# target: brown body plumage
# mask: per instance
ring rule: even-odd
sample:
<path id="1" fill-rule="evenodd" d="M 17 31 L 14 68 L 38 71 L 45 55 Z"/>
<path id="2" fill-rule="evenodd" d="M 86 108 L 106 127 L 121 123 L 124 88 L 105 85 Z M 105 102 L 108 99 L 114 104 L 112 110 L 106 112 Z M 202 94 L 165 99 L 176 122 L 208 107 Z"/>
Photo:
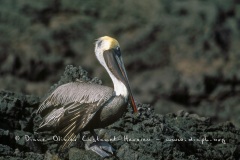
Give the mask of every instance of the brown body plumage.
<path id="1" fill-rule="evenodd" d="M 118 42 L 114 39 L 106 36 L 98 39 L 96 43 L 95 52 L 98 59 L 108 72 L 114 84 L 114 89 L 106 86 L 78 81 L 65 84 L 60 86 L 53 91 L 39 107 L 38 112 L 44 115 L 43 121 L 39 127 L 42 130 L 47 130 L 52 129 L 63 135 L 65 139 L 74 139 L 79 132 L 105 127 L 119 119 L 126 110 L 128 99 L 130 98 L 134 111 L 137 111 L 128 82 L 128 80 L 121 56 Z M 67 146 L 70 142 L 66 141 L 63 147 Z"/>

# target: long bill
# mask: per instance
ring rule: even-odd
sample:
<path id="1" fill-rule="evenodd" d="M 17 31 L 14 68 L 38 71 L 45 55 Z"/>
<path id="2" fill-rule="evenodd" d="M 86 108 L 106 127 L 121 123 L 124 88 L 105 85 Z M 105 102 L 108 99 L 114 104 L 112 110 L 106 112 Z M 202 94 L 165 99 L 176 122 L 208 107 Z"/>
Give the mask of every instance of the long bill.
<path id="1" fill-rule="evenodd" d="M 110 49 L 112 50 L 108 50 L 104 51 L 103 56 L 104 54 L 104 58 L 109 69 L 116 77 L 116 78 L 122 82 L 123 82 L 127 89 L 129 93 L 129 96 L 132 108 L 133 108 L 134 113 L 137 113 L 138 111 L 133 97 L 132 92 L 130 87 L 129 82 L 124 65 L 121 55 L 121 54 L 120 50 L 114 49 Z"/>

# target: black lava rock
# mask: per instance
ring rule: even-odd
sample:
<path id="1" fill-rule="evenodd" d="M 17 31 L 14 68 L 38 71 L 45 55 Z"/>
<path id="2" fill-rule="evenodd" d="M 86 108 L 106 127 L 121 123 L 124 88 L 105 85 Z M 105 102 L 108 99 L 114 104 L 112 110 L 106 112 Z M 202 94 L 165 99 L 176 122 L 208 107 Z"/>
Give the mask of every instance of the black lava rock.
<path id="1" fill-rule="evenodd" d="M 216 125 L 212 123 L 210 118 L 201 117 L 196 114 L 191 114 L 182 110 L 176 113 L 172 113 L 164 115 L 156 114 L 150 105 L 146 104 L 138 104 L 139 113 L 133 114 L 129 106 L 128 110 L 121 119 L 106 128 L 96 130 L 100 138 L 110 143 L 116 150 L 115 154 L 107 159 L 112 160 L 119 159 L 130 160 L 135 159 L 139 160 L 150 159 L 239 159 L 240 130 L 230 122 L 221 123 Z M 34 113 L 40 103 L 40 99 L 38 97 L 7 91 L 0 91 L 0 159 L 24 159 L 28 160 L 33 159 L 67 159 L 71 160 L 84 159 L 102 159 L 94 153 L 85 149 L 82 137 L 78 137 L 79 142 L 73 143 L 70 149 L 63 152 L 58 152 L 57 147 L 59 142 L 53 140 L 59 138 L 54 133 L 48 132 L 35 132 L 36 129 L 42 118 Z M 87 72 L 80 67 L 67 66 L 64 75 L 58 83 L 53 88 L 64 83 L 78 79 L 89 81 L 89 83 L 102 83 L 96 78 L 92 79 L 87 76 Z M 90 137 L 87 132 L 84 134 Z M 87 144 L 92 142 L 85 142 Z"/>

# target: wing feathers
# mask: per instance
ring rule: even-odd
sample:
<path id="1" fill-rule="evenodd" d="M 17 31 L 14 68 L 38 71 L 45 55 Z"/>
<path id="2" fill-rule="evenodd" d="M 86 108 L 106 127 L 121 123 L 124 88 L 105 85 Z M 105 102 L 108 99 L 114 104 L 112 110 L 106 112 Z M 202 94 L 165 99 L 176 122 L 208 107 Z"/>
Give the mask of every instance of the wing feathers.
<path id="1" fill-rule="evenodd" d="M 81 82 L 76 81 L 78 82 L 74 82 L 68 83 L 58 87 L 45 101 L 43 101 L 38 110 L 37 113 L 41 113 L 42 112 L 46 109 L 50 108 L 54 106 L 65 106 L 72 102 L 85 103 L 91 103 L 96 102 L 103 103 L 100 101 L 107 101 L 113 94 L 113 89 L 109 87 L 103 86 L 97 84 L 93 84 Z"/>
<path id="2" fill-rule="evenodd" d="M 65 139 L 74 138 L 89 122 L 95 114 L 110 98 L 114 96 L 114 92 L 112 88 L 95 84 L 86 83 L 82 82 L 71 82 L 58 87 L 45 101 L 43 101 L 38 110 L 37 113 L 41 113 L 48 112 L 44 119 L 39 128 L 45 128 L 54 127 L 60 134 L 64 136 Z M 71 142 L 68 141 L 63 144 L 62 148 L 69 146 Z"/>

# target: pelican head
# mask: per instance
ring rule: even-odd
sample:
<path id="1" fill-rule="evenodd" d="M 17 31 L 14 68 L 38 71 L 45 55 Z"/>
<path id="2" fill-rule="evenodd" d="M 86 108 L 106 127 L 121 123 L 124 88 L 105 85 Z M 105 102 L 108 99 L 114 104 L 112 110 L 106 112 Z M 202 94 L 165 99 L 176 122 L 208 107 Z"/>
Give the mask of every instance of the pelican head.
<path id="1" fill-rule="evenodd" d="M 115 94 L 120 97 L 120 95 L 124 97 L 126 101 L 130 98 L 131 102 L 134 112 L 137 112 L 137 108 L 133 98 L 131 89 L 129 83 L 128 79 L 124 65 L 121 54 L 120 46 L 117 40 L 108 36 L 104 36 L 97 39 L 95 46 L 95 54 L 97 58 L 101 64 L 107 71 L 113 81 Z"/>

